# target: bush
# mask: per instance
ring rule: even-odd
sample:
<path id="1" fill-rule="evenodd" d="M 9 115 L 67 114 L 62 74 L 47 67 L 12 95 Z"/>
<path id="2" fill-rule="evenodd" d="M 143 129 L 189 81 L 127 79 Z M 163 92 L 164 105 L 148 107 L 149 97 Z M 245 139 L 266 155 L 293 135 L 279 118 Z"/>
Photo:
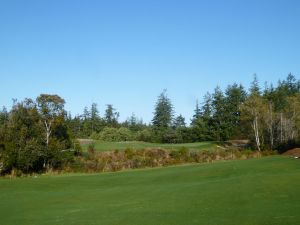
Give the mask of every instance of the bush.
<path id="1" fill-rule="evenodd" d="M 82 148 L 78 140 L 77 139 L 73 141 L 74 153 L 75 156 L 81 156 L 82 154 Z"/>
<path id="2" fill-rule="evenodd" d="M 148 129 L 144 129 L 144 130 L 137 132 L 136 137 L 137 141 L 152 142 L 152 132 Z"/>
<path id="3" fill-rule="evenodd" d="M 136 139 L 134 133 L 127 128 L 123 127 L 119 128 L 106 127 L 99 133 L 93 133 L 90 137 L 93 139 L 104 141 L 112 142 L 129 141 Z"/>
<path id="4" fill-rule="evenodd" d="M 93 159 L 95 155 L 95 143 L 93 142 L 89 144 L 88 147 L 87 152 L 88 150 L 88 157 L 89 159 Z"/>
<path id="5" fill-rule="evenodd" d="M 120 142 L 121 141 L 130 141 L 134 140 L 134 136 L 132 132 L 127 128 L 122 127 L 118 129 L 117 132 L 117 136 Z"/>
<path id="6" fill-rule="evenodd" d="M 100 139 L 99 134 L 101 133 L 93 132 L 90 136 L 89 138 L 95 140 L 99 140 Z"/>

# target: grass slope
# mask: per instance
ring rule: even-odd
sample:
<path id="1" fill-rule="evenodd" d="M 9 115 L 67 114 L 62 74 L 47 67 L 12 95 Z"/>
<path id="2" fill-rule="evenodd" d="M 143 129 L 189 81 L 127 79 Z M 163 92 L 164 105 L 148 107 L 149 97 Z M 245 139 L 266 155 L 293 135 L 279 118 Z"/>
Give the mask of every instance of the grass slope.
<path id="1" fill-rule="evenodd" d="M 95 149 L 98 151 L 105 151 L 120 150 L 124 150 L 128 148 L 135 150 L 147 148 L 161 148 L 173 150 L 178 150 L 183 147 L 187 148 L 190 150 L 210 150 L 216 148 L 216 144 L 212 142 L 202 142 L 194 143 L 174 144 L 161 144 L 157 143 L 137 142 L 110 142 L 94 141 L 95 145 Z M 87 149 L 88 144 L 83 144 L 82 146 L 85 152 Z"/>
<path id="2" fill-rule="evenodd" d="M 228 161 L 211 164 L 193 165 L 100 174 L 86 175 L 67 175 L 9 180 L 0 178 L 0 224 L 10 225 L 15 224 L 28 224 L 32 225 L 51 224 L 67 224 L 80 225 L 84 224 L 119 225 L 151 225 L 166 225 L 170 224 L 187 225 L 197 224 L 214 225 L 291 225 L 300 224 L 300 161 L 278 156 L 273 156 L 260 159 L 239 161 Z"/>

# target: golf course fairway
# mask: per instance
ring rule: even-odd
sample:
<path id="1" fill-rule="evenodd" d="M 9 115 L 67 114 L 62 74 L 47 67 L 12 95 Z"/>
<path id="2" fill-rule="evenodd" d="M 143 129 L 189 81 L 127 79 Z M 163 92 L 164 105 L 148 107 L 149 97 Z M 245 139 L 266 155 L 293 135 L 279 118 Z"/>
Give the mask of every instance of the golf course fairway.
<path id="1" fill-rule="evenodd" d="M 256 159 L 218 162 L 210 164 L 187 165 L 162 168 L 135 170 L 112 173 L 92 174 L 75 174 L 51 176 L 45 175 L 35 177 L 11 179 L 7 178 L 0 179 L 0 224 L 7 225 L 48 225 L 52 224 L 69 225 L 91 225 L 95 224 L 108 225 L 166 225 L 170 224 L 187 225 L 197 224 L 210 225 L 295 225 L 300 224 L 300 160 L 279 156 L 274 156 Z"/>

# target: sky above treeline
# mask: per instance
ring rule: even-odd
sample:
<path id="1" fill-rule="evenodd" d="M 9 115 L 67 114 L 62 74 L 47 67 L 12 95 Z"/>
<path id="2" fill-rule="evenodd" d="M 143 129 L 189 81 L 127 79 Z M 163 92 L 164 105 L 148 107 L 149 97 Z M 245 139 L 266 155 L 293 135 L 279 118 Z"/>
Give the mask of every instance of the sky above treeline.
<path id="1" fill-rule="evenodd" d="M 22 100 L 27 97 L 34 98 L 41 93 L 58 94 L 66 100 L 66 109 L 74 115 L 82 113 L 84 107 L 96 102 L 102 116 L 107 104 L 112 104 L 120 113 L 121 122 L 133 113 L 147 122 L 151 121 L 157 96 L 166 88 L 177 115 L 182 114 L 189 121 L 192 116 L 196 100 L 201 101 L 206 92 L 212 92 L 218 84 L 224 90 L 229 83 L 242 83 L 247 89 L 256 72 L 262 87 L 265 81 L 276 83 L 280 79 L 284 79 L 291 71 L 299 80 L 300 70 L 300 22 L 300 1 L 232 0 L 225 1 L 175 0 L 113 0 L 109 1 L 99 0 L 17 0 L 1 0 L 0 8 L 0 106 L 5 105 L 10 109 L 13 97 Z"/>

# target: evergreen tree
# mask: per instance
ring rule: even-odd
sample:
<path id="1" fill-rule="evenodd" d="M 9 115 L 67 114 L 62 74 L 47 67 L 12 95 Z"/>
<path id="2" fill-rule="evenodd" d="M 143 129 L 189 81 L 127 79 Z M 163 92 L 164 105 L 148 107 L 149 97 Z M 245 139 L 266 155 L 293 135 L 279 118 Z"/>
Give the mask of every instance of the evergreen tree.
<path id="1" fill-rule="evenodd" d="M 249 90 L 251 95 L 261 95 L 261 92 L 257 76 L 258 75 L 254 74 L 254 77 Z"/>
<path id="2" fill-rule="evenodd" d="M 85 106 L 84 111 L 82 116 L 84 121 L 86 121 L 90 119 L 91 118 L 91 114 L 89 110 L 88 111 L 88 107 L 86 107 Z"/>
<path id="3" fill-rule="evenodd" d="M 107 126 L 112 127 L 116 127 L 118 124 L 119 113 L 115 111 L 117 110 L 113 108 L 113 105 L 109 104 L 108 104 L 106 109 L 105 112 L 105 121 Z"/>
<path id="4" fill-rule="evenodd" d="M 97 105 L 96 103 L 92 103 L 90 112 L 91 120 L 94 121 L 98 120 L 100 118 L 99 113 L 97 106 Z"/>
<path id="5" fill-rule="evenodd" d="M 135 132 L 143 130 L 145 128 L 145 124 L 144 126 L 142 119 L 139 119 L 133 112 L 132 115 L 125 121 L 123 125 L 126 127 L 128 127 L 131 131 L 135 131 Z"/>
<path id="6" fill-rule="evenodd" d="M 175 118 L 174 123 L 174 127 L 177 128 L 182 128 L 186 127 L 185 119 L 181 114 Z"/>
<path id="7" fill-rule="evenodd" d="M 286 87 L 288 96 L 292 96 L 296 94 L 298 91 L 299 93 L 298 83 L 295 77 L 295 76 L 290 73 L 287 77 L 285 82 L 284 83 Z"/>
<path id="8" fill-rule="evenodd" d="M 204 97 L 204 100 L 203 105 L 201 109 L 201 117 L 203 121 L 208 125 L 206 126 L 210 126 L 211 125 L 211 121 L 213 112 L 212 105 L 212 95 L 210 93 L 206 93 Z"/>
<path id="9" fill-rule="evenodd" d="M 169 128 L 171 125 L 173 117 L 173 107 L 171 102 L 167 95 L 166 90 L 164 90 L 159 96 L 157 102 L 155 106 L 155 110 L 154 115 L 152 122 L 155 129 L 161 130 L 165 130 Z"/>
<path id="10" fill-rule="evenodd" d="M 212 108 L 213 112 L 212 117 L 212 128 L 211 126 L 212 135 L 215 139 L 219 141 L 228 139 L 229 133 L 228 135 L 226 120 L 225 102 L 225 98 L 224 95 L 222 91 L 219 87 L 217 87 L 214 92 L 212 96 Z"/>
<path id="11" fill-rule="evenodd" d="M 212 97 L 210 93 L 206 93 L 203 104 L 201 109 L 197 101 L 194 117 L 191 124 L 191 128 L 189 131 L 188 139 L 193 142 L 202 141 L 212 140 L 212 134 L 211 130 L 212 126 Z"/>
<path id="12" fill-rule="evenodd" d="M 8 112 L 6 108 L 7 107 L 3 107 L 1 111 L 0 112 L 0 128 L 1 126 L 1 125 L 5 124 L 5 123 L 8 119 Z"/>
<path id="13" fill-rule="evenodd" d="M 201 111 L 198 100 L 196 102 L 196 108 L 195 108 L 193 117 L 191 123 L 193 125 L 196 123 L 199 118 L 201 118 Z"/>
<path id="14" fill-rule="evenodd" d="M 226 129 L 226 133 L 228 134 L 227 138 L 237 138 L 237 139 L 241 138 L 242 131 L 240 121 L 241 112 L 240 111 L 240 106 L 246 99 L 246 91 L 245 91 L 243 86 L 241 85 L 237 85 L 236 83 L 228 86 L 225 92 L 225 97 L 224 108 L 225 112 L 224 119 L 226 124 L 224 129 Z"/>
<path id="15" fill-rule="evenodd" d="M 91 132 L 89 133 L 98 132 L 100 131 L 102 126 L 102 122 L 101 118 L 99 114 L 99 110 L 98 110 L 96 102 L 95 104 L 94 102 L 91 106 L 90 112 L 91 128 Z"/>

